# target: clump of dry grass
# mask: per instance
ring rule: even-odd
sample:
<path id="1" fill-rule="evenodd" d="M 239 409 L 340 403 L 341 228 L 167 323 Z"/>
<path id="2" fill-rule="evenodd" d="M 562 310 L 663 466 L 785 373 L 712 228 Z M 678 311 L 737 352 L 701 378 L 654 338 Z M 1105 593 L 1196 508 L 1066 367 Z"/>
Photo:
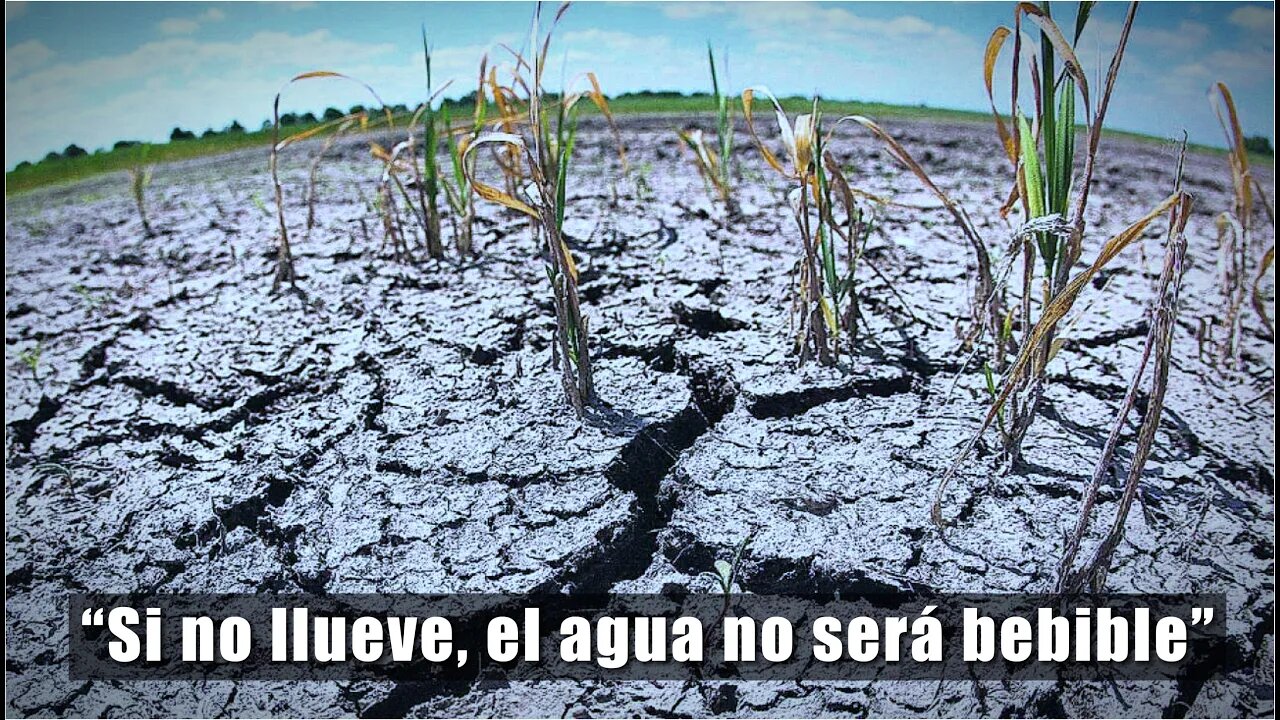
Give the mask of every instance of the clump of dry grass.
<path id="1" fill-rule="evenodd" d="M 389 245 L 396 262 L 415 263 L 421 252 L 433 259 L 444 258 L 439 197 L 443 193 L 454 212 L 455 245 L 461 258 L 473 255 L 472 232 L 475 193 L 464 169 L 468 142 L 480 129 L 485 119 L 485 67 L 482 61 L 475 113 L 470 127 L 461 130 L 468 135 L 458 140 L 459 129 L 452 127 L 447 106 L 437 106 L 437 100 L 451 82 L 437 88 L 433 81 L 431 50 L 423 29 L 423 44 L 427 97 L 408 122 L 404 139 L 388 148 L 371 141 L 369 154 L 379 162 L 381 174 L 370 206 L 383 227 L 383 250 Z M 279 248 L 273 291 L 286 283 L 296 290 L 290 235 L 283 211 L 283 188 L 278 175 L 279 153 L 289 145 L 322 134 L 326 140 L 312 158 L 308 178 L 306 230 L 314 228 L 319 166 L 324 156 L 343 135 L 357 127 L 368 131 L 371 120 L 364 110 L 335 119 L 281 140 L 278 105 L 285 88 L 298 81 L 321 78 L 337 78 L 355 82 L 365 88 L 382 108 L 388 129 L 394 127 L 391 112 L 369 85 L 331 70 L 300 74 L 286 83 L 274 100 L 275 133 L 269 165 L 276 195 Z M 452 182 L 441 172 L 436 155 L 442 142 L 447 146 L 453 166 Z M 412 241 L 414 222 L 422 234 L 420 244 Z M 420 141 L 423 146 L 421 163 L 416 150 Z M 405 216 L 413 217 L 408 230 L 405 223 Z"/>
<path id="2" fill-rule="evenodd" d="M 615 132 L 624 169 L 627 164 L 615 123 L 593 73 L 584 74 L 591 88 L 583 92 L 562 92 L 556 103 L 544 91 L 543 76 L 554 28 L 570 5 L 562 4 L 545 35 L 540 32 L 541 3 L 537 4 L 532 25 L 528 59 L 512 49 L 515 60 L 509 84 L 499 84 L 495 68 L 490 71 L 490 88 L 500 115 L 499 130 L 478 135 L 461 153 L 462 167 L 468 183 L 479 197 L 518 211 L 530 218 L 534 233 L 544 244 L 545 271 L 552 287 L 557 332 L 553 350 L 553 364 L 559 369 L 566 398 L 580 416 L 596 402 L 590 352 L 588 321 L 581 310 L 578 287 L 578 266 L 566 241 L 563 229 L 567 206 L 567 187 L 578 125 L 577 102 L 585 97 L 594 102 Z M 470 156 L 484 146 L 495 149 L 494 156 L 506 182 L 505 191 L 480 180 Z"/>
<path id="3" fill-rule="evenodd" d="M 441 172 L 437 157 L 442 138 L 453 139 L 446 109 L 436 107 L 438 98 L 450 85 L 451 81 L 438 88 L 434 86 L 430 48 L 424 27 L 422 34 L 427 98 L 415 111 L 408 123 L 405 138 L 388 149 L 376 143 L 371 144 L 371 155 L 380 161 L 382 169 L 375 208 L 384 226 L 384 247 L 390 243 L 396 262 L 415 263 L 418 255 L 405 232 L 400 201 L 416 223 L 422 234 L 418 249 L 431 259 L 439 260 L 445 257 L 441 228 L 440 195 L 443 190 L 448 195 L 447 183 Z M 419 164 L 417 150 L 419 125 L 421 127 L 422 159 Z"/>

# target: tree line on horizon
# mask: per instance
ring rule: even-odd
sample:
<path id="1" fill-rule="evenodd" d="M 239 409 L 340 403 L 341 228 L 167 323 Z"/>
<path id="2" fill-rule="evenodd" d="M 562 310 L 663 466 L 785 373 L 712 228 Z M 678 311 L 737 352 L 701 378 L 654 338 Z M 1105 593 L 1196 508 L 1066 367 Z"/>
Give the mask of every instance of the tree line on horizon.
<path id="1" fill-rule="evenodd" d="M 93 154 L 103 154 L 148 144 L 137 140 L 121 140 L 114 143 L 110 149 L 100 148 L 92 153 L 74 143 L 67 146 L 63 151 L 49 151 L 42 160 L 36 162 L 22 161 L 15 166 L 16 171 L 36 165 L 63 161 Z M 283 128 L 334 121 L 345 116 L 369 110 L 363 104 L 355 104 L 345 112 L 335 107 L 328 107 L 318 115 L 313 112 L 298 113 L 288 112 L 280 115 L 280 123 Z M 175 126 L 170 133 L 168 143 L 183 142 L 227 136 L 242 135 L 249 131 L 238 120 L 234 120 L 221 130 L 209 128 L 200 133 Z M 619 94 L 616 98 L 639 98 L 672 99 L 707 97 L 707 92 L 652 91 L 643 90 Z M 1246 151 L 1261 155 L 1272 156 L 1274 151 L 1269 138 L 1256 134 L 1245 139 Z M 455 99 L 444 99 L 441 104 L 457 107 L 474 105 L 477 93 L 473 91 Z M 407 114 L 410 110 L 406 104 L 400 103 L 386 107 L 394 114 Z M 258 132 L 264 132 L 272 129 L 271 119 L 265 119 Z M 555 93 L 546 93 L 547 97 L 554 99 Z"/>

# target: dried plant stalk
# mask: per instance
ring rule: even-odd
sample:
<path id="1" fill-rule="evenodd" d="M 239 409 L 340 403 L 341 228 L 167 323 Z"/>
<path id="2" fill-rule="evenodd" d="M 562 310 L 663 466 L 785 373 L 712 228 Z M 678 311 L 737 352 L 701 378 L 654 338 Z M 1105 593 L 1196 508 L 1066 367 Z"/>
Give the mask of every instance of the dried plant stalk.
<path id="1" fill-rule="evenodd" d="M 297 292 L 297 276 L 294 266 L 290 239 L 284 209 L 284 194 L 278 171 L 279 153 L 288 146 L 327 131 L 341 123 L 343 119 L 321 124 L 309 130 L 292 135 L 282 140 L 280 136 L 280 103 L 283 92 L 288 86 L 305 80 L 331 78 L 342 79 L 357 83 L 366 89 L 383 108 L 388 125 L 393 124 L 390 111 L 369 85 L 337 72 L 327 71 L 312 71 L 295 76 L 285 83 L 277 93 L 273 102 L 273 128 L 272 143 L 269 159 L 269 172 L 272 180 L 278 226 L 277 264 L 273 279 L 272 292 L 276 292 L 286 283 Z"/>
<path id="2" fill-rule="evenodd" d="M 155 233 L 149 221 L 146 209 L 145 191 L 152 178 L 152 171 L 150 167 L 145 165 L 145 158 L 146 148 L 144 147 L 142 160 L 136 165 L 129 169 L 132 195 L 146 236 L 148 238 L 154 237 Z"/>
<path id="3" fill-rule="evenodd" d="M 1138 367 L 1135 371 L 1084 495 L 1079 519 L 1067 542 L 1058 570 L 1056 590 L 1061 593 L 1102 592 L 1111 557 L 1123 537 L 1125 522 L 1138 491 L 1138 486 L 1160 423 L 1167 383 L 1187 245 L 1184 232 L 1192 201 L 1184 193 L 1181 200 L 1172 208 L 1165 259 L 1156 297 L 1150 312 L 1149 330 Z M 1077 568 L 1075 562 L 1090 523 L 1103 480 L 1110 474 L 1120 439 L 1139 394 L 1147 368 L 1155 359 L 1146 393 L 1146 405 L 1121 499 L 1109 531 L 1086 562 Z M 1180 187 L 1182 162 L 1180 157 L 1178 181 Z"/>
<path id="4" fill-rule="evenodd" d="M 1032 393 L 1042 393 L 1045 362 L 1053 356 L 1043 354 L 1039 351 L 1052 332 L 1073 307 L 1080 294 L 1090 281 L 1127 247 L 1137 241 L 1148 226 L 1158 218 L 1183 203 L 1189 201 L 1189 196 L 1180 190 L 1167 198 L 1146 215 L 1109 240 L 1091 265 L 1071 279 L 1066 288 L 1046 305 L 1039 320 L 1029 333 L 1005 378 L 1033 378 L 1029 386 Z M 931 513 L 936 524 L 944 526 L 941 514 L 941 502 L 948 484 L 962 462 L 971 453 L 981 437 L 991 426 L 1018 385 L 1006 379 L 996 396 L 979 429 L 962 450 L 939 481 Z"/>
<path id="5" fill-rule="evenodd" d="M 338 119 L 337 124 L 332 133 L 328 135 L 313 157 L 308 170 L 307 211 L 306 229 L 309 231 L 314 228 L 316 220 L 315 212 L 317 203 L 319 170 L 322 161 L 326 155 L 343 135 L 352 127 L 358 124 L 367 124 L 368 117 L 366 112 L 362 110 L 356 113 L 346 115 Z"/>
<path id="6" fill-rule="evenodd" d="M 1274 253 L 1275 249 L 1274 244 L 1264 252 L 1254 279 L 1251 293 L 1252 305 L 1266 331 L 1267 339 L 1274 342 L 1274 322 L 1268 315 L 1265 301 L 1261 287 L 1261 283 L 1265 278 L 1268 271 L 1274 264 Z"/>
<path id="7" fill-rule="evenodd" d="M 1217 359 L 1228 367 L 1240 367 L 1242 348 L 1242 324 L 1241 311 L 1247 298 L 1258 315 L 1269 338 L 1274 340 L 1274 327 L 1267 315 L 1260 291 L 1260 283 L 1274 260 L 1274 246 L 1264 252 L 1253 272 L 1249 270 L 1253 251 L 1255 189 L 1268 217 L 1274 226 L 1272 210 L 1251 172 L 1244 136 L 1232 94 L 1224 83 L 1218 82 L 1210 93 L 1210 99 L 1228 144 L 1228 158 L 1232 174 L 1233 202 L 1232 209 L 1217 216 L 1220 291 L 1222 300 Z"/>

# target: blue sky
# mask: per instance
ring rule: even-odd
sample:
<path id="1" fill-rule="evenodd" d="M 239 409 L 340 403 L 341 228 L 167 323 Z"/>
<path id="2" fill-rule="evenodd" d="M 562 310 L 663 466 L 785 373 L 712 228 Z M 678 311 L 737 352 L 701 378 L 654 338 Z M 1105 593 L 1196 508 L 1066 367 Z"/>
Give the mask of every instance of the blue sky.
<path id="1" fill-rule="evenodd" d="M 533 4 L 516 2 L 41 3 L 6 2 L 6 168 L 74 142 L 91 150 L 121 139 L 163 140 L 175 125 L 197 131 L 238 121 L 255 128 L 269 115 L 271 100 L 283 81 L 296 73 L 318 69 L 342 71 L 369 82 L 388 103 L 421 102 L 423 81 L 419 27 L 425 23 L 433 44 L 437 79 L 456 78 L 452 96 L 471 91 L 480 56 L 504 59 L 500 42 L 519 46 L 526 36 Z M 553 67 L 568 77 L 594 69 L 608 94 L 645 89 L 691 91 L 706 90 L 705 42 L 728 52 L 730 87 L 765 84 L 779 94 L 799 94 L 981 110 L 988 108 L 981 76 L 982 50 L 992 28 L 1013 23 L 1013 2 L 721 3 L 579 2 L 568 12 L 553 45 Z M 1141 5 L 1109 116 L 1109 126 L 1174 138 L 1185 128 L 1194 141 L 1222 145 L 1221 133 L 1206 98 L 1213 81 L 1226 80 L 1235 94 L 1247 133 L 1274 136 L 1274 11 L 1272 3 L 1150 2 Z M 1126 5 L 1102 2 L 1078 50 L 1089 77 L 1096 77 L 1110 60 Z M 369 102 L 358 88 L 338 81 L 297 84 L 285 95 L 285 108 L 302 111 Z M 1075 2 L 1054 4 L 1056 16 L 1074 18 Z"/>

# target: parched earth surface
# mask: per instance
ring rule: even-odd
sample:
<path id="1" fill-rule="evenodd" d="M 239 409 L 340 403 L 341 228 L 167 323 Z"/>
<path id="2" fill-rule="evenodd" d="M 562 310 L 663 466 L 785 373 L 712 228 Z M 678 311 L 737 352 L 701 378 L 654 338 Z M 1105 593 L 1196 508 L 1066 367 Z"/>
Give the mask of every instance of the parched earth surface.
<path id="1" fill-rule="evenodd" d="M 610 408 L 582 422 L 568 409 L 549 361 L 553 316 L 538 247 L 524 220 L 490 205 L 481 208 L 475 260 L 396 262 L 371 207 L 378 175 L 364 139 L 342 143 L 321 168 L 315 229 L 305 230 L 305 181 L 312 145 L 293 149 L 283 168 L 302 296 L 270 293 L 276 235 L 262 150 L 158 168 L 148 198 L 158 237 L 145 238 L 122 175 L 9 198 L 6 226 L 6 712 L 11 715 L 318 715 L 780 716 L 941 715 L 1253 716 L 1274 714 L 1274 348 L 1246 307 L 1243 368 L 1216 367 L 1197 330 L 1220 315 L 1213 216 L 1231 206 L 1226 158 L 1192 154 L 1185 181 L 1196 202 L 1165 415 L 1107 582 L 1117 592 L 1222 592 L 1228 596 L 1228 674 L 1143 683 L 617 683 L 481 685 L 442 695 L 419 685 L 370 682 L 122 683 L 69 680 L 65 595 L 72 591 L 407 593 L 658 591 L 675 585 L 713 592 L 706 570 L 754 532 L 739 575 L 742 592 L 929 589 L 948 593 L 1049 590 L 1065 538 L 1147 334 L 1147 309 L 1164 251 L 1159 227 L 1090 286 L 1049 373 L 1052 380 L 1020 465 L 1003 475 L 990 451 L 966 461 L 942 508 L 954 526 L 943 538 L 927 514 L 937 479 L 975 429 L 989 399 L 982 376 L 960 349 L 973 259 L 946 213 L 867 136 L 842 132 L 831 145 L 861 189 L 895 198 L 872 236 L 859 287 L 865 323 L 857 351 L 837 369 L 797 368 L 789 350 L 789 289 L 798 247 L 782 184 L 739 135 L 742 217 L 728 222 L 675 142 L 676 118 L 626 120 L 632 175 L 623 178 L 606 132 L 584 127 L 566 227 L 581 269 L 600 397 Z M 988 126 L 895 120 L 886 124 L 972 215 L 994 251 L 1012 232 L 999 213 L 1008 170 Z M 1095 184 L 1085 256 L 1171 191 L 1175 147 L 1107 139 Z M 1111 521 L 1134 440 L 1131 423 L 1085 552 Z M 1274 235 L 1260 215 L 1259 251 Z M 1256 169 L 1271 196 L 1271 168 Z"/>

